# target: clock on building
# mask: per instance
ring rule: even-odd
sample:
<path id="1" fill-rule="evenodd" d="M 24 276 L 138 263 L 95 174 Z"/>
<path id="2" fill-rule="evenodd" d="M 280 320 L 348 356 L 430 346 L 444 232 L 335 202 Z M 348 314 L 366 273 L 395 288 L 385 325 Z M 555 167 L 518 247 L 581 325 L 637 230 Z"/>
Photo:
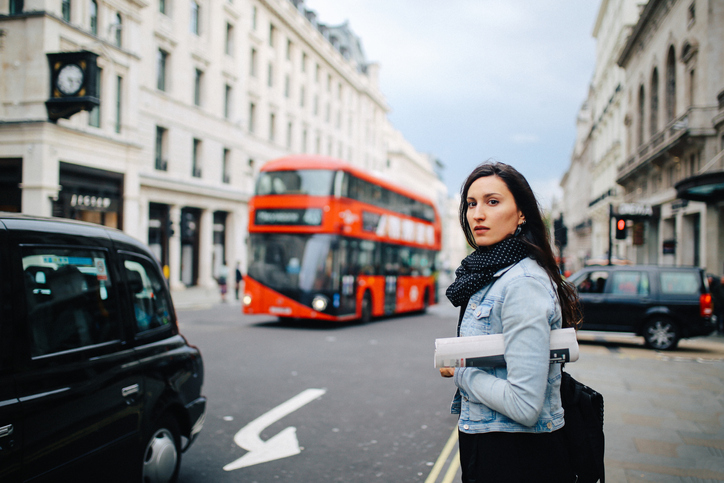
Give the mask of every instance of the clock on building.
<path id="1" fill-rule="evenodd" d="M 50 70 L 50 98 L 45 102 L 49 119 L 54 122 L 61 118 L 67 118 L 82 110 L 89 110 L 100 104 L 98 89 L 99 71 L 96 61 L 98 55 L 88 51 L 75 52 L 47 53 Z"/>
<path id="2" fill-rule="evenodd" d="M 68 96 L 78 94 L 82 87 L 85 75 L 81 67 L 78 64 L 70 63 L 62 66 L 58 72 L 56 80 L 56 87 L 61 93 Z"/>

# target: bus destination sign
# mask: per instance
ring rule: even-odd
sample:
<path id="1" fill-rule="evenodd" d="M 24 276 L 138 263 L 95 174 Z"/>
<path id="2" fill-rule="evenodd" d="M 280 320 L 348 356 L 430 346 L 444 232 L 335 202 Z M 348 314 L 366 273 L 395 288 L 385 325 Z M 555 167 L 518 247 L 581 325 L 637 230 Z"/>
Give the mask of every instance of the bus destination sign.
<path id="1" fill-rule="evenodd" d="M 258 209 L 255 213 L 255 224 L 258 225 L 316 226 L 320 226 L 322 222 L 322 209 Z"/>

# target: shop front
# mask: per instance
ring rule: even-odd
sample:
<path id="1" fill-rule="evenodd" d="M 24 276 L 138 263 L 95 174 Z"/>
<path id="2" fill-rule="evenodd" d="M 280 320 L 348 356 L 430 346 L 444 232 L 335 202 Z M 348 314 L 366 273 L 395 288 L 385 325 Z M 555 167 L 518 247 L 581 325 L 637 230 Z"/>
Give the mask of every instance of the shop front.
<path id="1" fill-rule="evenodd" d="M 53 216 L 78 220 L 94 223 L 114 228 L 122 229 L 122 214 L 123 174 L 61 162 L 60 161 L 59 174 L 59 183 L 61 187 L 57 199 L 53 201 Z"/>

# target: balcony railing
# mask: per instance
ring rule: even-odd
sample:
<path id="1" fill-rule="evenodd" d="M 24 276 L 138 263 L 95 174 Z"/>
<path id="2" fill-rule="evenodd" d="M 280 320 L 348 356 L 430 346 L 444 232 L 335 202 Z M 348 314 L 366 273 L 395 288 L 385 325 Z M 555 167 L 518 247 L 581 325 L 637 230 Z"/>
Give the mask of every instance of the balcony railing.
<path id="1" fill-rule="evenodd" d="M 685 136 L 693 136 L 712 135 L 716 133 L 712 124 L 712 118 L 716 115 L 717 106 L 698 108 L 689 108 L 685 114 L 667 124 L 664 129 L 656 133 L 622 164 L 618 168 L 618 177 L 619 182 L 638 168 L 656 158 L 664 152 L 674 146 Z"/>

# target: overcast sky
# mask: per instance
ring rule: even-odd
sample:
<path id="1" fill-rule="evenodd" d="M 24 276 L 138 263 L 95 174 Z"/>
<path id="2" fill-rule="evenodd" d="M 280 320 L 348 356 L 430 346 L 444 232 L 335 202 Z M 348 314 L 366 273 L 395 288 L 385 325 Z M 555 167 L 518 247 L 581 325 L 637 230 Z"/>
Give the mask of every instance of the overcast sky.
<path id="1" fill-rule="evenodd" d="M 490 158 L 513 165 L 524 174 L 546 208 L 552 195 L 560 196 L 559 183 L 569 164 L 575 138 L 575 121 L 579 108 L 585 99 L 595 63 L 595 42 L 591 34 L 601 0 L 306 0 L 306 7 L 316 11 L 320 22 L 335 25 L 348 20 L 351 28 L 360 38 L 368 61 L 379 63 L 381 89 L 391 109 L 389 120 L 418 151 L 430 153 L 440 159 L 446 168 L 443 175 L 450 194 L 457 193 L 463 180 L 476 165 Z"/>

